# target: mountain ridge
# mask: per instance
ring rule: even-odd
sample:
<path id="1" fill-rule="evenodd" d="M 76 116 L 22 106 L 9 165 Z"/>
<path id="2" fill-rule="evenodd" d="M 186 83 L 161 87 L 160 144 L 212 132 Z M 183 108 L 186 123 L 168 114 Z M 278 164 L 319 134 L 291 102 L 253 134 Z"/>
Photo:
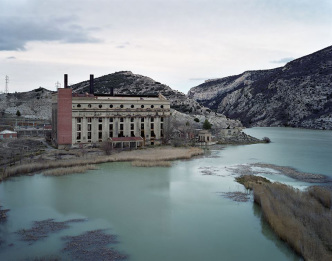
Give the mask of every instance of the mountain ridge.
<path id="1" fill-rule="evenodd" d="M 289 62 L 284 66 L 266 70 L 246 71 L 241 74 L 207 81 L 204 83 L 190 89 L 187 95 L 203 105 L 211 109 L 224 114 L 229 118 L 238 119 L 247 127 L 258 126 L 287 126 L 317 129 L 332 129 L 332 45 L 323 49 L 308 55 L 299 58 Z"/>

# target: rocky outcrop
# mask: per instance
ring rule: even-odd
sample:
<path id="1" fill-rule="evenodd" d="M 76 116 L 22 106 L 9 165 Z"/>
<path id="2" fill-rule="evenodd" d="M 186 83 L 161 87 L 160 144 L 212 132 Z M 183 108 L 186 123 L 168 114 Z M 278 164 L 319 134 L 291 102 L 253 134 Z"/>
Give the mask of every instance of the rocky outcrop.
<path id="1" fill-rule="evenodd" d="M 322 50 L 287 63 L 284 67 L 277 68 L 269 70 L 253 71 L 248 71 L 238 75 L 219 79 L 211 80 L 191 89 L 188 94 L 188 97 L 194 99 L 202 105 L 225 115 L 230 118 L 239 119 L 246 126 L 287 126 L 320 129 L 332 129 L 332 46 Z"/>
<path id="2" fill-rule="evenodd" d="M 16 93 L 0 94 L 0 114 L 2 112 L 15 115 L 19 110 L 22 117 L 34 119 L 41 119 L 50 120 L 51 116 L 52 92 L 46 89 L 40 87 L 40 88 L 28 92 Z"/>

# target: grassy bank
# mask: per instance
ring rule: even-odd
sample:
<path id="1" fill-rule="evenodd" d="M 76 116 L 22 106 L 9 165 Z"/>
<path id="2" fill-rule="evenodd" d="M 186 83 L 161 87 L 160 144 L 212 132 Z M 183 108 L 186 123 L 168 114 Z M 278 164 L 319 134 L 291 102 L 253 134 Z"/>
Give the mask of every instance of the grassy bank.
<path id="1" fill-rule="evenodd" d="M 26 164 L 10 167 L 4 170 L 0 175 L 0 181 L 1 181 L 9 177 L 31 173 L 42 172 L 46 170 L 57 169 L 62 168 L 61 172 L 66 172 L 70 173 L 70 168 L 77 166 L 85 166 L 108 162 L 135 161 L 145 162 L 145 164 L 156 162 L 176 160 L 179 159 L 189 159 L 194 156 L 203 154 L 204 152 L 202 149 L 194 147 L 186 148 L 160 147 L 155 148 L 141 149 L 142 150 L 125 151 L 107 156 L 105 155 L 86 158 L 83 157 L 64 160 L 48 160 L 38 161 Z"/>
<path id="2" fill-rule="evenodd" d="M 300 191 L 284 184 L 265 182 L 261 177 L 249 176 L 242 176 L 236 180 L 247 187 L 247 189 L 253 189 L 254 195 L 254 202 L 261 206 L 263 216 L 278 236 L 292 247 L 299 255 L 303 256 L 305 260 L 332 260 L 332 216 L 331 203 L 332 193 L 321 187 L 315 187 L 311 188 L 307 191 Z"/>

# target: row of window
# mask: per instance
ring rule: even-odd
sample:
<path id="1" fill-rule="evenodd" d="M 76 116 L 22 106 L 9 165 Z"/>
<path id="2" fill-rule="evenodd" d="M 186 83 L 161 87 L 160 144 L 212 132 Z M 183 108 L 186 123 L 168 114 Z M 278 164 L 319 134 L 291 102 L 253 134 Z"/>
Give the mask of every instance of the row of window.
<path id="1" fill-rule="evenodd" d="M 81 104 L 77 104 L 77 107 L 80 108 L 83 106 Z M 99 104 L 98 107 L 101 108 L 104 106 L 101 104 Z M 90 108 L 93 106 L 90 104 L 88 104 L 88 108 Z M 111 104 L 110 103 L 109 108 L 113 108 L 113 105 Z M 124 108 L 124 105 L 122 104 L 121 103 L 120 108 Z M 135 105 L 131 105 L 130 108 L 135 108 Z M 150 108 L 154 108 L 155 107 L 154 105 L 150 105 Z M 142 105 L 139 107 L 144 108 L 145 108 L 145 105 Z M 164 109 L 164 105 L 160 105 L 161 110 L 163 107 Z"/>
<path id="2" fill-rule="evenodd" d="M 82 119 L 83 118 L 80 117 L 76 118 L 77 123 L 82 123 Z M 91 123 L 92 122 L 92 118 L 90 117 L 88 117 L 87 120 L 88 123 Z M 103 117 L 98 117 L 98 122 L 103 122 Z M 119 118 L 120 120 L 120 122 L 124 122 L 124 118 Z M 160 121 L 163 122 L 164 118 L 162 117 L 161 116 Z M 109 118 L 109 121 L 112 122 L 113 122 L 113 118 Z M 130 118 L 130 121 L 133 122 L 134 122 L 134 118 Z M 154 122 L 154 118 L 151 118 L 150 121 L 153 122 Z M 144 122 L 144 118 L 141 118 L 141 122 Z"/>

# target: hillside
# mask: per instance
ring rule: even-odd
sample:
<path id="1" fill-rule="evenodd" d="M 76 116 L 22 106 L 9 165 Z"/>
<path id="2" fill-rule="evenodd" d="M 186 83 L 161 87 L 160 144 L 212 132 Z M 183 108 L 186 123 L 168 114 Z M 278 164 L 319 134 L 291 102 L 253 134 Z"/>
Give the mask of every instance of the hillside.
<path id="1" fill-rule="evenodd" d="M 121 71 L 99 77 L 94 79 L 95 93 L 100 94 L 109 94 L 111 88 L 114 88 L 114 94 L 133 95 L 158 95 L 159 92 L 164 95 L 167 99 L 171 101 L 171 107 L 176 110 L 186 113 L 194 112 L 200 114 L 210 110 L 201 106 L 198 102 L 192 99 L 188 98 L 185 94 L 175 90 L 166 85 L 156 81 L 148 77 L 136 74 L 129 71 Z M 73 92 L 80 93 L 89 92 L 89 80 L 69 86 L 73 89 Z"/>
<path id="2" fill-rule="evenodd" d="M 40 87 L 40 88 L 27 92 L 16 93 L 0 94 L 0 115 L 5 114 L 3 113 L 15 115 L 18 110 L 21 112 L 21 117 L 34 119 L 37 118 L 37 119 L 50 120 L 51 118 L 51 114 L 52 92 L 46 89 Z"/>
<path id="3" fill-rule="evenodd" d="M 224 114 L 229 118 L 238 119 L 246 126 L 285 126 L 300 127 L 318 129 L 332 129 L 332 46 L 314 53 L 292 61 L 281 67 L 269 70 L 248 71 L 238 75 L 217 79 L 207 81 L 200 85 L 192 88 L 188 93 L 188 97 L 194 99 L 201 104 L 211 109 Z"/>
<path id="4" fill-rule="evenodd" d="M 115 94 L 132 95 L 157 95 L 159 92 L 171 101 L 171 108 L 182 113 L 178 114 L 178 118 L 185 122 L 194 122 L 195 117 L 202 120 L 206 117 L 213 123 L 215 127 L 222 128 L 233 128 L 242 126 L 241 122 L 228 119 L 224 115 L 213 113 L 210 109 L 200 105 L 197 101 L 189 98 L 182 93 L 174 90 L 168 86 L 155 81 L 148 77 L 135 74 L 127 71 L 123 72 L 118 72 L 103 76 L 94 79 L 95 94 L 109 94 L 112 86 Z M 18 109 L 21 114 L 21 118 L 44 119 L 50 121 L 51 117 L 52 92 L 43 88 L 39 88 L 31 91 L 19 93 L 0 94 L 0 115 L 4 113 L 15 116 Z M 82 93 L 89 92 L 89 81 L 84 81 L 70 86 L 74 93 Z"/>

